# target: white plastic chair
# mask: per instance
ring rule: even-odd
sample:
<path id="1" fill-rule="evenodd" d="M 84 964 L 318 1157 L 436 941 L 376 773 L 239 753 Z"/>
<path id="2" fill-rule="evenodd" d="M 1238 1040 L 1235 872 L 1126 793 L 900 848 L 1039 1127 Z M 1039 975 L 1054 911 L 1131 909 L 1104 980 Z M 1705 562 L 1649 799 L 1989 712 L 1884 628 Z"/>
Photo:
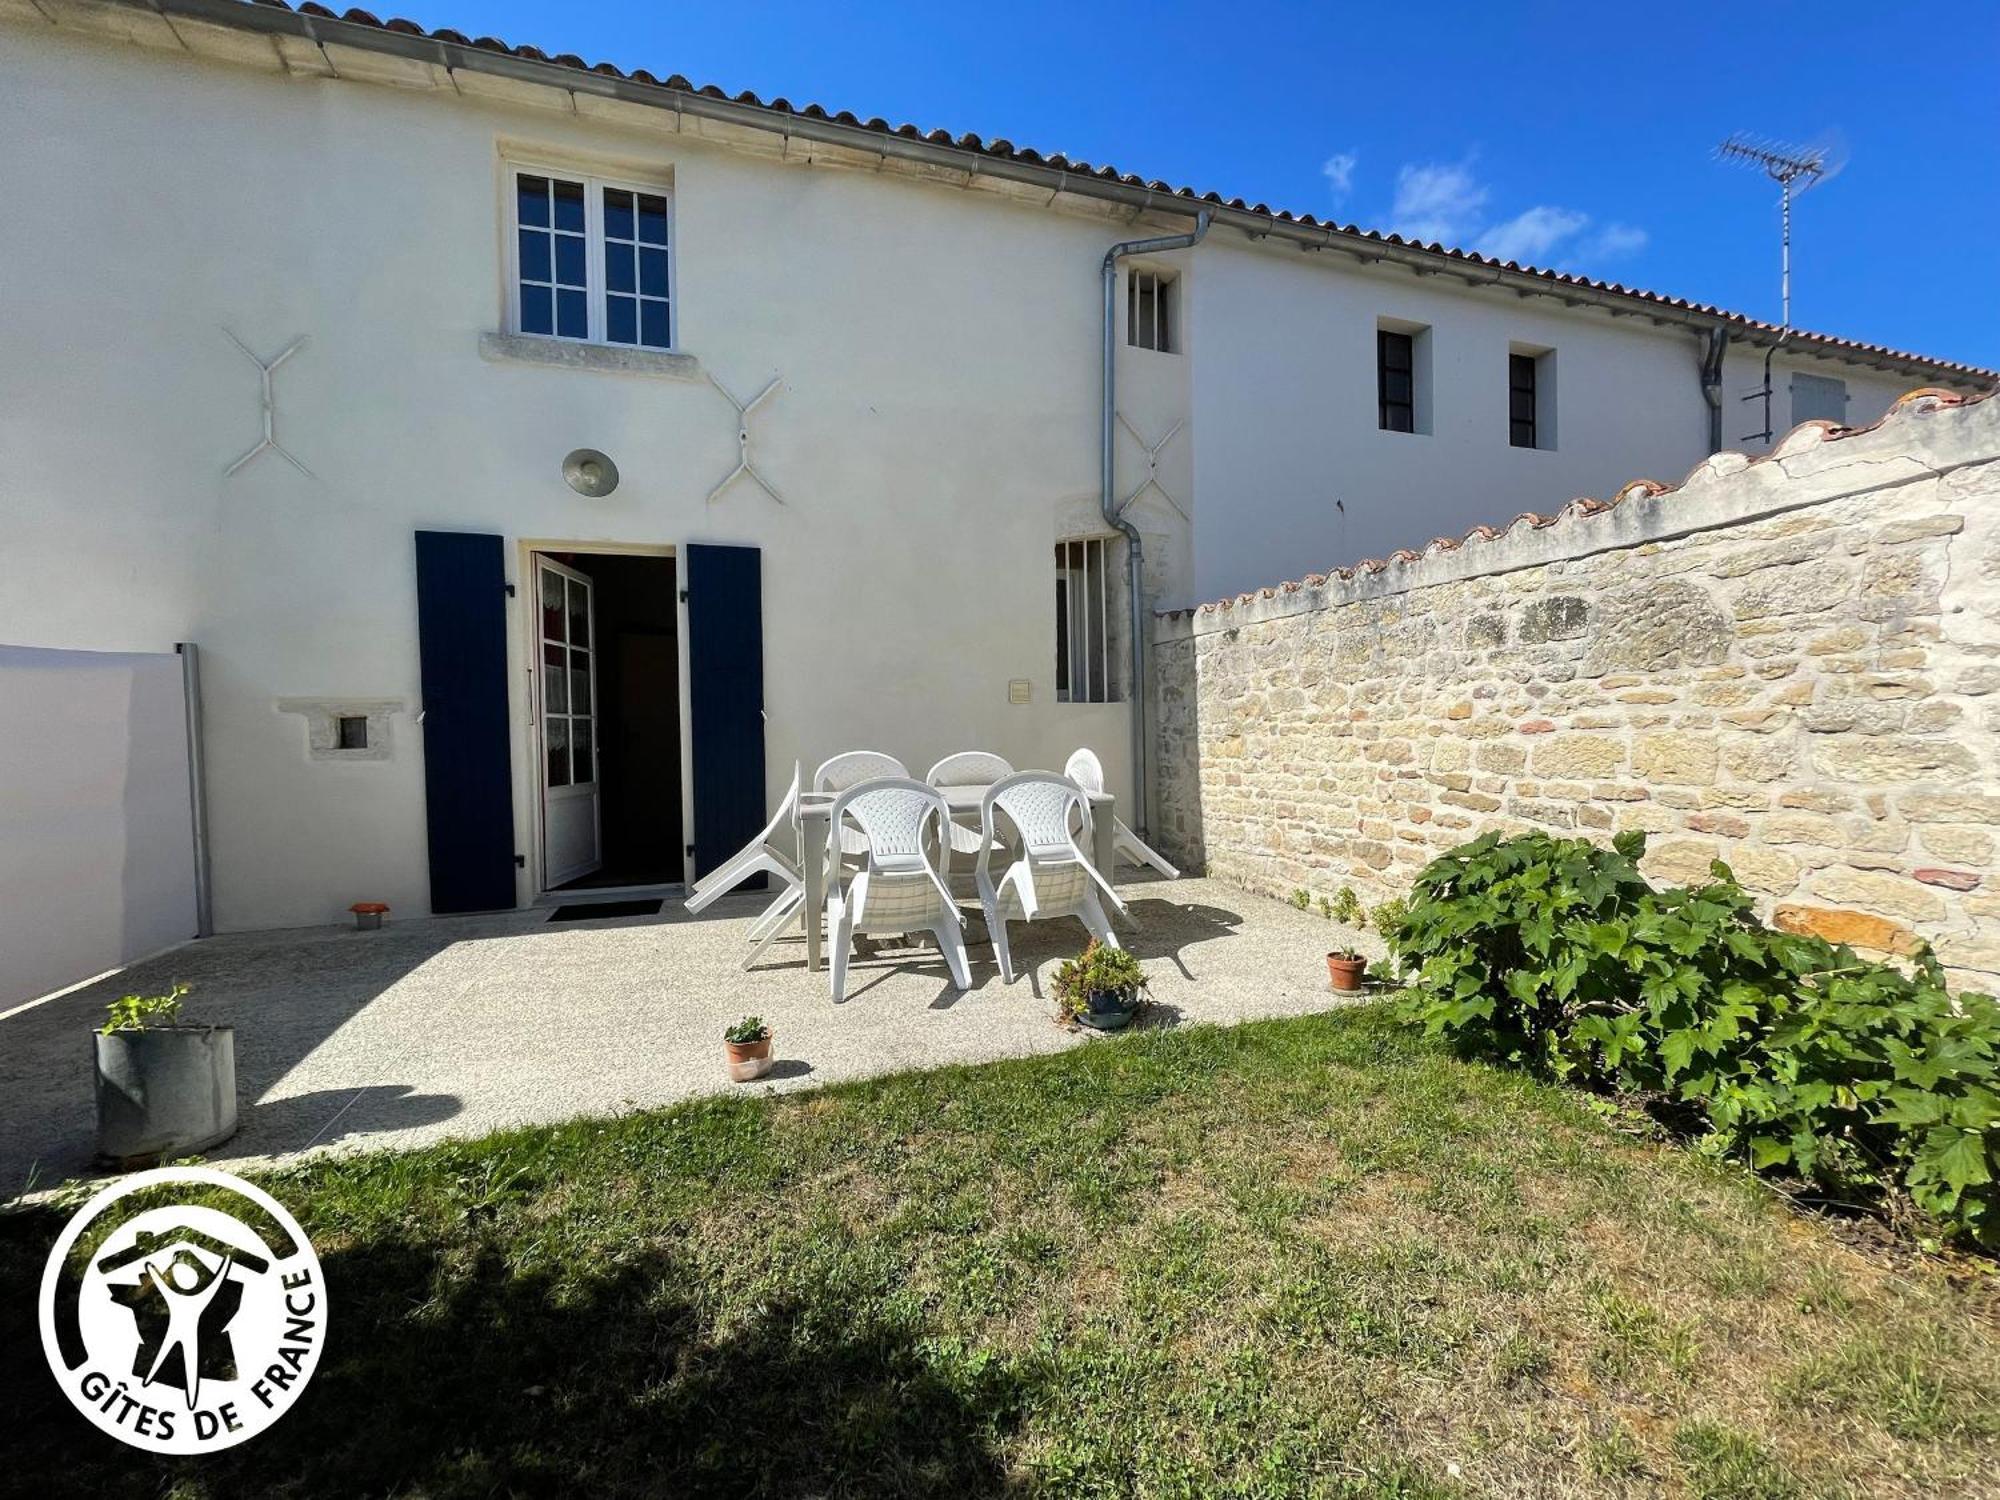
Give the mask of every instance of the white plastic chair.
<path id="1" fill-rule="evenodd" d="M 1004 984 L 1015 981 L 1006 928 L 1008 920 L 1037 920 L 1074 915 L 1105 946 L 1120 947 L 1098 895 L 1100 890 L 1122 916 L 1127 909 L 1104 876 L 1091 865 L 1073 831 L 1073 818 L 1088 835 L 1092 818 L 1087 797 L 1078 783 L 1053 773 L 1029 771 L 1013 775 L 990 787 L 982 799 L 980 832 L 984 846 L 974 874 Z M 995 812 L 1011 821 L 1023 851 L 995 881 L 986 852 L 996 837 Z"/>
<path id="2" fill-rule="evenodd" d="M 946 756 L 934 765 L 926 775 L 925 780 L 933 788 L 958 787 L 988 787 L 1015 773 L 1013 766 L 999 755 L 981 751 L 965 751 Z M 982 846 L 977 829 L 952 822 L 949 826 L 953 852 L 963 854 L 977 854 Z"/>
<path id="3" fill-rule="evenodd" d="M 840 794 L 831 809 L 829 844 L 836 845 L 845 824 L 851 819 L 865 841 L 865 863 L 845 884 L 828 892 L 827 923 L 830 941 L 830 991 L 836 1004 L 843 999 L 847 967 L 855 934 L 873 932 L 904 933 L 927 930 L 935 936 L 957 990 L 970 989 L 969 967 L 961 929 L 963 922 L 950 892 L 942 864 L 949 858 L 940 851 L 933 862 L 934 837 L 930 824 L 948 825 L 949 811 L 939 791 L 913 779 L 886 777 L 855 784 Z"/>
<path id="4" fill-rule="evenodd" d="M 1133 862 L 1148 865 L 1169 879 L 1179 879 L 1179 871 L 1161 855 L 1138 837 L 1125 822 L 1114 815 L 1113 841 L 1115 853 L 1124 854 Z M 1064 774 L 1087 792 L 1101 794 L 1104 789 L 1104 778 L 1100 760 L 1090 748 L 1080 748 L 1069 757 Z"/>
<path id="5" fill-rule="evenodd" d="M 753 929 L 753 936 L 789 899 L 802 900 L 804 884 L 798 861 L 798 837 L 795 823 L 801 779 L 800 766 L 795 762 L 792 780 L 773 817 L 758 836 L 721 865 L 695 882 L 684 909 L 695 915 L 757 873 L 773 875 L 785 889 Z M 793 824 L 788 845 L 780 839 L 788 824 Z"/>
<path id="6" fill-rule="evenodd" d="M 814 792 L 837 794 L 864 780 L 886 777 L 907 778 L 910 773 L 901 761 L 885 753 L 866 750 L 856 750 L 839 754 L 822 763 L 815 773 L 813 785 Z M 866 850 L 866 841 L 856 830 L 842 830 L 837 820 L 831 825 L 839 836 L 841 856 L 851 868 Z"/>
<path id="7" fill-rule="evenodd" d="M 839 793 L 864 780 L 887 777 L 907 778 L 909 774 L 906 767 L 894 757 L 880 752 L 857 750 L 836 755 L 819 765 L 813 779 L 813 791 L 821 793 Z"/>

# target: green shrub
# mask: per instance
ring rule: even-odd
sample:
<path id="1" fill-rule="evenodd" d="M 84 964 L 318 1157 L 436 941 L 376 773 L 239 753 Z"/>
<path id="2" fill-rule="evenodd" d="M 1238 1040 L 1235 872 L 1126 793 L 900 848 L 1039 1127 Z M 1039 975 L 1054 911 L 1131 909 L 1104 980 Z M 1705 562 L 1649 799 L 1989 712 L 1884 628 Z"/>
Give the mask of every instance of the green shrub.
<path id="1" fill-rule="evenodd" d="M 1052 988 L 1061 1016 L 1072 1020 L 1088 1011 L 1091 993 L 1117 993 L 1143 1006 L 1147 997 L 1147 980 L 1140 961 L 1128 950 L 1103 944 L 1093 938 L 1080 956 L 1063 961 L 1054 971 Z"/>
<path id="2" fill-rule="evenodd" d="M 1328 904 L 1328 916 L 1349 925 L 1356 925 L 1362 920 L 1364 910 L 1361 901 L 1351 886 L 1343 886 L 1337 895 Z"/>
<path id="3" fill-rule="evenodd" d="M 724 1034 L 725 1041 L 732 1044 L 745 1045 L 766 1039 L 771 1035 L 769 1028 L 759 1016 L 751 1015 L 742 1019 L 727 1028 Z"/>
<path id="4" fill-rule="evenodd" d="M 1910 975 L 1811 936 L 1776 933 L 1760 925 L 1726 865 L 1715 862 L 1707 885 L 1655 891 L 1637 870 L 1645 835 L 1622 833 L 1611 848 L 1539 834 L 1482 837 L 1435 860 L 1416 880 L 1407 910 L 1385 936 L 1414 985 L 1408 1003 L 1414 1018 L 1472 1051 L 1563 1078 L 1648 1093 L 1673 1103 L 1708 1137 L 1705 1149 L 1804 1177 L 1843 1201 L 1880 1201 L 1893 1215 L 1909 1204 L 1959 1237 L 2000 1249 L 2000 1004 L 1983 995 L 1950 996 L 1930 950 L 1919 951 Z"/>
<path id="5" fill-rule="evenodd" d="M 1391 940 L 1407 916 L 1409 909 L 1408 898 L 1398 896 L 1379 904 L 1368 912 L 1368 920 L 1385 942 Z"/>
<path id="6" fill-rule="evenodd" d="M 131 994 L 123 996 L 107 1005 L 107 1018 L 99 1029 L 105 1035 L 156 1028 L 167 1028 L 178 1024 L 183 999 L 192 989 L 186 984 L 174 983 L 163 993 L 150 996 Z"/>

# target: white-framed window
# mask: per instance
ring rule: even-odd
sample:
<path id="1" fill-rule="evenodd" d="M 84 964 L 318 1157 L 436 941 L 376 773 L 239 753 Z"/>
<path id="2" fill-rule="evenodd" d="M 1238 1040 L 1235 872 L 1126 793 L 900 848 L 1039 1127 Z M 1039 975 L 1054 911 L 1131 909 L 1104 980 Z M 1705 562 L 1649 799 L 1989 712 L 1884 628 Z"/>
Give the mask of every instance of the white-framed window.
<path id="1" fill-rule="evenodd" d="M 660 350 L 674 348 L 671 242 L 671 195 L 665 188 L 616 182 L 568 172 L 518 165 L 509 168 L 509 237 L 508 300 L 511 331 L 530 335 Z"/>
<path id="2" fill-rule="evenodd" d="M 1059 542 L 1055 548 L 1056 633 L 1057 637 L 1056 694 L 1058 702 L 1097 703 L 1119 701 L 1112 669 L 1111 633 L 1114 621 L 1110 593 L 1111 538 L 1093 537 Z"/>
<path id="3" fill-rule="evenodd" d="M 1165 353 L 1178 352 L 1178 277 L 1171 272 L 1136 267 L 1129 270 L 1127 290 L 1128 342 L 1130 346 Z"/>

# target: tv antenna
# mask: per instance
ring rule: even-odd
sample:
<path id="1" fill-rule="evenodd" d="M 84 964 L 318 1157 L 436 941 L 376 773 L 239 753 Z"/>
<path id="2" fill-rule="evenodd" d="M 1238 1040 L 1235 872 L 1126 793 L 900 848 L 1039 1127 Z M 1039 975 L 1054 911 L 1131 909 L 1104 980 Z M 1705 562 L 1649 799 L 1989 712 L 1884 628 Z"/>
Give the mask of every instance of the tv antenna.
<path id="1" fill-rule="evenodd" d="M 1717 147 L 1716 159 L 1757 169 L 1779 184 L 1781 215 L 1781 326 L 1778 340 L 1766 350 L 1762 388 L 1740 399 L 1763 402 L 1763 432 L 1744 436 L 1744 441 L 1770 442 L 1774 436 L 1772 418 L 1772 358 L 1791 333 L 1791 217 L 1793 196 L 1835 175 L 1844 163 L 1844 154 L 1833 141 L 1801 147 L 1737 133 Z"/>

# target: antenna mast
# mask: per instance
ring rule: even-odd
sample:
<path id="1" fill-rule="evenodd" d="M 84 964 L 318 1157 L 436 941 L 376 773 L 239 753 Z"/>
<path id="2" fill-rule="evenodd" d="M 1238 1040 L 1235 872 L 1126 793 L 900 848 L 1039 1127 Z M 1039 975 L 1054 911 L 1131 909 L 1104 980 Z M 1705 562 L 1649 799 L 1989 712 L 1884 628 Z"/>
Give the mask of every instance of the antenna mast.
<path id="1" fill-rule="evenodd" d="M 1769 442 L 1774 438 L 1772 418 L 1772 357 L 1788 338 L 1791 330 L 1790 289 L 1791 263 L 1791 207 L 1795 182 L 1800 193 L 1827 177 L 1829 169 L 1825 147 L 1798 148 L 1774 142 L 1762 142 L 1740 134 L 1730 137 L 1717 148 L 1716 159 L 1757 168 L 1779 184 L 1781 197 L 1781 329 L 1778 341 L 1766 351 L 1762 389 L 1742 398 L 1746 401 L 1762 400 L 1764 425 L 1762 433 L 1748 435 L 1742 440 Z"/>

